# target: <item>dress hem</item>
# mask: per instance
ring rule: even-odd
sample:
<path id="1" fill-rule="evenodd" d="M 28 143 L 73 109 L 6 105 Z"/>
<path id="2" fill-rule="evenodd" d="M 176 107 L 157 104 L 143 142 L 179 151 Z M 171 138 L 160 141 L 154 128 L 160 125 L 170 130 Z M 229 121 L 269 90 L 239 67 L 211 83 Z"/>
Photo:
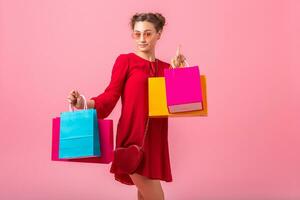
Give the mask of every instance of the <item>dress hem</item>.
<path id="1" fill-rule="evenodd" d="M 173 182 L 173 179 L 166 179 L 155 177 L 151 177 L 148 175 L 142 174 L 139 172 L 133 172 L 135 173 L 145 177 L 152 180 L 158 180 L 166 182 Z M 136 184 L 129 182 L 131 183 L 121 180 L 123 179 L 118 178 L 116 173 L 112 172 L 109 173 L 114 174 L 114 179 L 117 181 L 126 185 L 134 185 Z M 131 179 L 129 175 L 128 175 L 130 179 Z"/>

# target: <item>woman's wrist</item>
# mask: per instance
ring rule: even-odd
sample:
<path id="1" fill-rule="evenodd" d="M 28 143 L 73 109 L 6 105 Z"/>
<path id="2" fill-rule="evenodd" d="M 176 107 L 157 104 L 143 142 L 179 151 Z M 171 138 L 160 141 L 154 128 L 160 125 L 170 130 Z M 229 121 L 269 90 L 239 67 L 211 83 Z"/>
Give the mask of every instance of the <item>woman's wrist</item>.
<path id="1" fill-rule="evenodd" d="M 87 100 L 87 108 L 89 109 L 90 108 L 94 108 L 95 106 L 95 101 L 91 99 L 89 100 Z"/>

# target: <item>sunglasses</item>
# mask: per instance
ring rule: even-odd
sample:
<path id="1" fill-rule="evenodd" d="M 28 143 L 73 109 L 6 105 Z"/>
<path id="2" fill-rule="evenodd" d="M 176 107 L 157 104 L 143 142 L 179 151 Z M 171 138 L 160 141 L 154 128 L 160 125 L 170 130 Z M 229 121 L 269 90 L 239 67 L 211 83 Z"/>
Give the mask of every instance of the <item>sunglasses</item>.
<path id="1" fill-rule="evenodd" d="M 150 31 L 141 32 L 137 31 L 133 31 L 135 32 L 132 32 L 132 37 L 135 39 L 140 39 L 142 34 L 144 35 L 142 36 L 146 39 L 151 39 L 149 38 L 153 37 L 154 33 Z"/>

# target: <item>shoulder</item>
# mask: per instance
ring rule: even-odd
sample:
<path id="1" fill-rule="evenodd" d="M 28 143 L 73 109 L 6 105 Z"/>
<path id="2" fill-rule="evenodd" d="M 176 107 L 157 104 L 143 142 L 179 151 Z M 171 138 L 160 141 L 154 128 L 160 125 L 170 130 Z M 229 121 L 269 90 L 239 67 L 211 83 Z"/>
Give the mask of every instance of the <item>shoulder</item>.
<path id="1" fill-rule="evenodd" d="M 116 60 L 122 62 L 130 63 L 131 61 L 134 62 L 139 62 L 142 60 L 138 59 L 136 58 L 138 57 L 134 56 L 135 55 L 131 52 L 126 52 L 128 53 L 119 53 L 121 54 L 117 55 Z"/>
<path id="2" fill-rule="evenodd" d="M 116 56 L 116 60 L 123 61 L 128 60 L 128 55 L 129 57 L 128 53 L 122 53 Z"/>
<path id="3" fill-rule="evenodd" d="M 122 53 L 118 54 L 115 58 L 115 63 L 113 64 L 117 65 L 121 65 L 124 66 L 128 65 L 128 59 L 129 61 L 128 54 L 126 53 Z"/>

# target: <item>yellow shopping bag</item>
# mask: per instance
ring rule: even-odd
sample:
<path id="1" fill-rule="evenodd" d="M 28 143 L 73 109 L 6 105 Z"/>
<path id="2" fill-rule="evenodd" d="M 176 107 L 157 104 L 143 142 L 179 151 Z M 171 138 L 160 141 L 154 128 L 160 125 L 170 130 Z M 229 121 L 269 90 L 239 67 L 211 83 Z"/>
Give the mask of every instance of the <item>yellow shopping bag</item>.
<path id="1" fill-rule="evenodd" d="M 163 77 L 154 77 L 148 78 L 148 83 L 149 113 L 149 117 L 175 117 L 196 116 L 207 116 L 208 112 L 207 111 L 207 104 L 206 83 L 206 77 L 203 75 L 201 75 L 200 78 L 202 88 L 203 106 L 203 110 L 174 113 L 169 113 L 167 104 L 166 95 L 165 78 Z"/>

